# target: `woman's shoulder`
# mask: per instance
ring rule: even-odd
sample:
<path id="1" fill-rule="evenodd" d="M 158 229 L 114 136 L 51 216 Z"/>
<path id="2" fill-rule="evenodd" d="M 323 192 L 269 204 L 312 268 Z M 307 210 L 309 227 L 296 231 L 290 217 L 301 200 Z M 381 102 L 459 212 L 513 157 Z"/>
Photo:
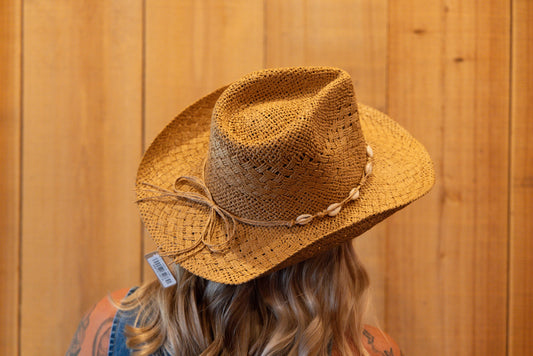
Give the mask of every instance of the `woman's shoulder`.
<path id="1" fill-rule="evenodd" d="M 114 317 L 117 311 L 116 307 L 112 304 L 111 300 L 116 301 L 120 301 L 125 297 L 129 290 L 128 288 L 118 290 L 103 298 L 88 311 L 82 319 L 76 331 L 66 355 L 96 355 L 107 354 L 110 333 Z"/>
<path id="2" fill-rule="evenodd" d="M 364 346 L 368 353 L 372 356 L 400 356 L 401 354 L 400 349 L 394 340 L 388 335 L 380 329 L 369 325 L 365 325 L 363 330 L 362 341 Z"/>

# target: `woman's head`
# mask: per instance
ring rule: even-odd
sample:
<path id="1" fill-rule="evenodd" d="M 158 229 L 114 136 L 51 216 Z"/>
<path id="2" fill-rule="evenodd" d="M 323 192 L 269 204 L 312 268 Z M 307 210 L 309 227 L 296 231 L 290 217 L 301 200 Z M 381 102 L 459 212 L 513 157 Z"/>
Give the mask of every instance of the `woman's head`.
<path id="1" fill-rule="evenodd" d="M 152 352 L 162 345 L 170 354 L 194 355 L 325 355 L 331 343 L 344 355 L 355 349 L 363 352 L 358 336 L 362 331 L 362 314 L 365 309 L 365 292 L 368 286 L 368 277 L 353 249 L 352 244 L 348 242 L 310 259 L 240 285 L 227 285 L 205 280 L 179 267 L 175 270 L 178 282 L 175 287 L 164 289 L 156 282 L 141 288 L 124 302 L 125 309 L 140 307 L 139 322 L 142 327 L 129 329 L 129 346 Z"/>
<path id="2" fill-rule="evenodd" d="M 160 345 L 172 352 L 188 355 L 242 355 L 321 355 L 333 341 L 342 354 L 349 354 L 350 344 L 364 354 L 360 341 L 363 295 L 369 280 L 348 242 L 391 214 L 425 194 L 434 183 L 433 165 L 424 147 L 387 115 L 357 102 L 349 74 L 335 67 L 297 67 L 264 70 L 249 75 L 200 99 L 182 112 L 158 135 L 145 154 L 138 170 L 136 191 L 142 218 L 160 252 L 184 268 L 176 267 L 178 286 L 164 290 L 156 283 L 143 287 L 125 302 L 124 308 L 141 307 L 139 328 L 131 330 L 130 345 L 153 351 Z"/>

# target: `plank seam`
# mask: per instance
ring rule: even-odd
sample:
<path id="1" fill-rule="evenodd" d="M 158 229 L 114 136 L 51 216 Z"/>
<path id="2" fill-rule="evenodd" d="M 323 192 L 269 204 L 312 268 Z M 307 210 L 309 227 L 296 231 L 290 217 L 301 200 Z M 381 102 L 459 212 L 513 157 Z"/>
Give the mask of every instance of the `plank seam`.
<path id="1" fill-rule="evenodd" d="M 22 282 L 22 243 L 23 209 L 23 146 L 23 108 L 24 62 L 24 0 L 21 0 L 20 5 L 20 29 L 19 27 L 20 37 L 19 79 L 19 148 L 19 181 L 18 192 L 19 196 L 18 207 L 19 212 L 18 217 L 18 259 L 17 263 L 18 285 L 18 290 L 17 321 L 17 355 L 21 356 L 22 337 L 21 339 L 22 325 Z"/>
<path id="2" fill-rule="evenodd" d="M 390 10 L 391 7 L 387 1 L 386 15 L 387 14 L 386 34 L 387 46 L 386 44 L 385 81 L 385 107 L 386 113 L 390 115 L 390 69 L 390 62 L 391 44 L 390 35 L 391 31 Z M 389 328 L 389 305 L 388 301 L 389 291 L 389 284 L 387 280 L 389 275 L 389 266 L 388 259 L 385 259 L 383 269 L 385 276 L 385 283 L 383 283 L 383 314 L 382 316 L 385 330 Z M 389 251 L 389 225 L 385 224 L 384 246 L 385 245 L 384 251 L 386 256 L 390 256 Z"/>
<path id="3" fill-rule="evenodd" d="M 509 21 L 509 96 L 508 119 L 508 173 L 507 177 L 508 181 L 507 204 L 507 278 L 506 309 L 506 346 L 505 344 L 506 355 L 509 355 L 510 351 L 510 337 L 511 315 L 511 279 L 512 275 L 511 271 L 512 239 L 512 230 L 511 223 L 512 217 L 511 213 L 512 205 L 512 178 L 513 156 L 512 146 L 513 126 L 513 85 L 514 77 L 513 64 L 514 60 L 513 53 L 513 48 L 514 44 L 513 37 L 513 0 L 510 0 L 509 5 L 510 16 Z"/>
<path id="4" fill-rule="evenodd" d="M 146 0 L 142 0 L 141 33 L 141 105 L 141 119 L 140 156 L 141 158 L 143 155 L 145 150 L 146 130 L 146 17 Z M 144 281 L 144 275 L 145 265 L 144 261 L 145 241 L 146 236 L 144 231 L 142 222 L 139 222 L 140 238 L 140 280 L 142 284 Z"/>
<path id="5" fill-rule="evenodd" d="M 262 67 L 265 68 L 267 64 L 267 4 L 266 0 L 263 0 L 263 25 L 262 23 L 263 31 L 263 41 L 262 52 L 263 50 L 262 57 Z"/>

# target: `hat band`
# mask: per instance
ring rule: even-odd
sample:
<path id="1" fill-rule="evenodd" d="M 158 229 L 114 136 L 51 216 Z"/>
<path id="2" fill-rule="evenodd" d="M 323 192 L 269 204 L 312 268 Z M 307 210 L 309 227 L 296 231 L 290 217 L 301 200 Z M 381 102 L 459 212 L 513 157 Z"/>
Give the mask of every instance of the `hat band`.
<path id="1" fill-rule="evenodd" d="M 203 205 L 210 209 L 207 222 L 199 238 L 190 246 L 168 254 L 176 256 L 177 263 L 192 256 L 189 252 L 197 253 L 205 247 L 214 253 L 221 253 L 228 249 L 235 236 L 236 224 L 238 222 L 249 225 L 269 227 L 284 226 L 291 228 L 295 225 L 304 225 L 316 218 L 321 218 L 327 216 L 333 217 L 337 215 L 345 204 L 358 199 L 360 194 L 360 190 L 372 172 L 372 164 L 373 152 L 371 147 L 367 145 L 366 149 L 367 161 L 359 184 L 350 191 L 347 197 L 340 202 L 331 204 L 325 210 L 312 214 L 304 213 L 292 220 L 277 220 L 269 221 L 255 220 L 237 216 L 217 205 L 213 198 L 211 193 L 203 180 L 197 177 L 181 176 L 176 179 L 172 190 L 165 189 L 161 187 L 144 182 L 140 184 L 151 188 L 143 191 L 159 194 L 139 199 L 137 203 L 149 201 L 157 201 L 161 202 L 186 200 L 187 201 Z M 208 241 L 208 238 L 213 235 L 217 215 L 221 218 L 224 224 L 225 234 L 225 238 L 222 242 L 214 243 Z M 185 183 L 196 189 L 198 192 L 185 191 L 178 189 Z"/>

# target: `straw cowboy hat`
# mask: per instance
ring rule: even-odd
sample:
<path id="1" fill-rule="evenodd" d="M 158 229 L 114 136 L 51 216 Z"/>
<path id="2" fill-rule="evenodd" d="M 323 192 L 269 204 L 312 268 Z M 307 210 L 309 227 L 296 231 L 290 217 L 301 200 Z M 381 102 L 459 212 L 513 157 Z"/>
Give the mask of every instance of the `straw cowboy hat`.
<path id="1" fill-rule="evenodd" d="M 325 67 L 297 67 L 264 70 L 255 72 L 198 100 L 183 111 L 160 133 L 147 150 L 138 169 L 136 188 L 141 216 L 161 254 L 169 257 L 194 274 L 213 281 L 228 284 L 239 284 L 303 260 L 361 234 L 383 219 L 425 194 L 435 182 L 433 166 L 426 149 L 404 129 L 383 113 L 356 102 L 351 78 L 344 70 Z"/>

